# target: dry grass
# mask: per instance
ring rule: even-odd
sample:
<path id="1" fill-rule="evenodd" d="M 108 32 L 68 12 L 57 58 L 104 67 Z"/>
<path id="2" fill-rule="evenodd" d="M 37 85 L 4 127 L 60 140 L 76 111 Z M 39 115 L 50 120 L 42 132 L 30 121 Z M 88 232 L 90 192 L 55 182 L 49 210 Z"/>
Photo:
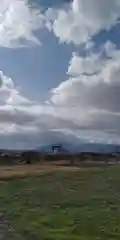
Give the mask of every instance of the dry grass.
<path id="1" fill-rule="evenodd" d="M 61 167 L 53 165 L 43 165 L 37 164 L 35 165 L 24 165 L 8 166 L 0 166 L 0 179 L 7 179 L 15 177 L 20 177 L 35 176 L 40 174 L 58 170 L 63 170 L 70 171 L 75 170 L 79 170 L 81 169 L 77 167 L 73 167 L 75 168 L 61 166 Z"/>
<path id="2" fill-rule="evenodd" d="M 51 172 L 59 170 L 64 171 L 72 171 L 77 170 L 79 171 L 84 168 L 89 171 L 91 169 L 89 168 L 102 167 L 108 166 L 115 165 L 115 163 L 107 164 L 99 162 L 95 163 L 96 162 L 89 162 L 80 163 L 78 167 L 77 165 L 72 166 L 68 165 L 68 162 L 66 165 L 66 161 L 58 161 L 56 162 L 49 162 L 51 163 L 45 162 L 41 164 L 35 164 L 27 165 L 29 164 L 21 165 L 4 166 L 0 166 L 0 179 L 9 179 L 15 177 L 23 177 L 32 176 L 36 176 L 43 173 Z"/>

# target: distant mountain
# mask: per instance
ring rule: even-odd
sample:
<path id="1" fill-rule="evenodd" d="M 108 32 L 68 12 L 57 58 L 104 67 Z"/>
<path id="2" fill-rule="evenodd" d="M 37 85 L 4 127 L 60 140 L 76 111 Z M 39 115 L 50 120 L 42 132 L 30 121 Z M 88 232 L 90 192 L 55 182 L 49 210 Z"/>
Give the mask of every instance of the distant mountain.
<path id="1" fill-rule="evenodd" d="M 100 152 L 105 153 L 116 152 L 120 151 L 120 146 L 112 144 L 103 144 L 93 143 L 90 143 L 86 144 L 81 144 L 80 147 L 80 152 Z"/>
<path id="2" fill-rule="evenodd" d="M 61 152 L 67 152 L 71 153 L 82 152 L 100 152 L 105 153 L 116 152 L 120 152 L 120 147 L 119 145 L 111 144 L 106 144 L 90 143 L 83 143 L 76 145 L 78 144 L 66 143 L 62 143 Z M 50 152 L 52 152 L 52 146 L 55 145 L 60 145 L 58 144 L 55 144 L 51 145 L 39 147 L 35 150 L 39 151 L 52 153 Z"/>

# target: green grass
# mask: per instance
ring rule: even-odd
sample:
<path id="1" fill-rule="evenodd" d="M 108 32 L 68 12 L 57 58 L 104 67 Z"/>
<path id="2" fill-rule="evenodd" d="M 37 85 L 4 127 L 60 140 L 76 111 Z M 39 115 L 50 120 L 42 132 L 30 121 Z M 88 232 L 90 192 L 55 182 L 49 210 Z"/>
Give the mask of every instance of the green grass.
<path id="1" fill-rule="evenodd" d="M 94 239 L 111 240 L 120 239 L 120 169 L 116 167 L 110 168 L 73 171 L 56 171 L 49 173 L 45 173 L 35 177 L 17 178 L 6 180 L 0 180 L 0 211 L 13 227 L 19 235 L 18 239 L 41 240 L 96 240 Z"/>

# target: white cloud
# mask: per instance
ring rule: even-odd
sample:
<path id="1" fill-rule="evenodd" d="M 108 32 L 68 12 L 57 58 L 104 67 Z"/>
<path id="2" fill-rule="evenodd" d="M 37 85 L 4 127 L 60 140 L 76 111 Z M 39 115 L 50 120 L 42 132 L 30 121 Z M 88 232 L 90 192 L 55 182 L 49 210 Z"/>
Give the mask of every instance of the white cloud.
<path id="1" fill-rule="evenodd" d="M 63 82 L 56 88 L 52 89 L 51 101 L 58 109 L 62 109 L 60 114 L 64 116 L 64 118 L 71 120 L 81 131 L 88 132 L 88 134 L 90 130 L 91 138 L 98 140 L 102 132 L 102 134 L 104 139 L 110 138 L 111 139 L 120 139 L 120 107 L 119 103 L 120 99 L 120 61 L 119 63 L 120 55 L 120 51 L 116 49 L 114 45 L 110 42 L 105 44 L 104 49 L 107 55 L 109 45 L 109 55 L 112 58 L 104 58 L 102 54 L 95 54 L 91 53 L 88 57 L 83 57 L 73 54 L 68 67 L 68 72 L 69 76 L 67 80 Z"/>
<path id="2" fill-rule="evenodd" d="M 48 9 L 44 15 L 34 9 L 30 8 L 27 1 L 23 0 L 1 0 L 0 11 L 0 46 L 5 47 L 20 47 L 29 44 L 40 44 L 39 39 L 35 36 L 34 31 L 46 25 L 49 31 L 53 31 L 56 36 L 63 42 L 79 44 L 85 42 L 86 57 L 79 56 L 77 53 L 73 53 L 67 70 L 68 79 L 55 88 L 51 90 L 51 99 L 47 99 L 48 104 L 42 104 L 31 101 L 23 96 L 10 78 L 4 75 L 2 71 L 0 73 L 0 141 L 3 146 L 28 147 L 62 141 L 77 143 L 82 140 L 100 142 L 120 142 L 120 108 L 119 104 L 120 96 L 120 50 L 117 50 L 115 45 L 109 41 L 103 47 L 99 53 L 92 52 L 94 45 L 90 38 L 94 34 L 104 28 L 108 28 L 115 23 L 120 14 L 120 1 L 106 0 L 102 1 L 98 0 L 75 0 L 69 5 L 69 9 Z M 106 59 L 103 53 L 103 51 L 106 55 Z"/>
<path id="3" fill-rule="evenodd" d="M 17 47 L 34 44 L 40 44 L 40 42 L 38 38 L 34 35 L 34 31 L 41 28 L 43 26 L 44 18 L 42 13 L 41 12 L 30 7 L 27 0 L 1 0 L 0 3 L 0 46 L 5 47 Z"/>
<path id="4" fill-rule="evenodd" d="M 98 32 L 102 29 L 111 27 L 111 25 L 115 24 L 117 20 L 120 15 L 120 4 L 119 0 L 85 0 L 72 0 L 74 1 L 66 6 L 68 7 L 58 9 L 50 8 L 44 13 L 39 9 L 31 7 L 28 3 L 28 0 L 1 0 L 0 9 L 0 46 L 7 47 L 16 47 L 25 46 L 31 44 L 40 44 L 40 41 L 34 33 L 34 31 L 46 26 L 49 30 L 54 32 L 55 36 L 59 38 L 61 42 L 68 42 L 66 43 L 74 42 L 75 44 L 79 44 L 85 42 L 89 40 L 89 44 L 86 45 L 86 49 L 93 47 L 93 43 L 90 41 L 90 37 Z"/>
<path id="5" fill-rule="evenodd" d="M 66 81 L 60 84 L 57 88 L 52 90 L 52 96 L 48 106 L 47 104 L 41 105 L 36 102 L 32 102 L 21 95 L 11 79 L 5 76 L 1 70 L 0 75 L 0 86 L 1 84 L 0 93 L 0 135 L 1 147 L 13 147 L 18 148 L 32 147 L 57 142 L 73 142 L 77 144 L 81 141 L 92 142 L 90 141 L 101 142 L 107 142 L 111 139 L 112 142 L 120 142 L 119 133 L 120 135 L 120 129 L 119 125 L 120 119 L 119 94 L 120 90 L 117 85 L 117 93 L 114 89 L 113 84 L 103 81 L 96 82 L 96 84 L 88 84 L 84 82 L 84 77 L 90 81 L 92 80 L 92 76 L 78 76 L 73 78 L 71 77 Z M 103 71 L 103 67 L 101 67 L 101 72 Z M 96 79 L 99 75 L 93 77 Z"/>
<path id="6" fill-rule="evenodd" d="M 35 102 L 29 100 L 20 94 L 20 92 L 13 82 L 11 78 L 5 76 L 1 70 L 0 75 L 0 139 L 3 138 L 11 139 L 12 143 L 17 147 L 29 147 L 56 142 L 74 142 L 78 143 L 82 140 L 90 142 L 92 141 L 99 142 L 120 142 L 120 108 L 119 104 L 120 96 L 120 83 L 119 79 L 120 67 L 119 61 L 120 57 L 120 51 L 118 50 L 109 42 L 103 46 L 104 51 L 106 51 L 106 55 L 109 53 L 110 58 L 104 58 L 103 50 L 101 53 L 90 53 L 86 57 L 82 57 L 74 53 L 69 63 L 67 74 L 68 74 L 68 79 L 55 88 L 51 90 L 51 98 L 47 99 L 49 104 L 42 104 Z M 2 144 L 5 144 L 4 140 Z"/>
<path id="7" fill-rule="evenodd" d="M 36 102 L 31 101 L 21 95 L 17 88 L 14 84 L 11 78 L 4 75 L 2 71 L 0 73 L 0 147 L 9 147 L 18 148 L 33 147 L 37 145 L 41 145 L 49 143 L 56 141 L 68 141 L 67 137 L 68 133 L 70 136 L 71 132 L 68 130 L 74 128 L 74 124 L 70 121 L 63 118 L 62 116 L 56 115 L 56 108 L 50 104 L 50 106 L 46 105 L 41 105 Z M 76 137 L 71 135 L 71 140 Z"/>
<path id="8" fill-rule="evenodd" d="M 93 41 L 87 41 L 85 45 L 85 49 L 86 51 L 90 51 L 94 48 L 95 44 Z"/>
<path id="9" fill-rule="evenodd" d="M 113 57 L 114 53 L 116 53 L 115 49 L 116 51 L 116 45 L 111 42 L 112 41 L 107 41 L 104 46 L 104 49 L 106 53 L 107 58 L 108 57 Z"/>
<path id="10" fill-rule="evenodd" d="M 101 68 L 104 63 L 104 61 L 100 55 L 101 54 L 92 54 L 92 56 L 88 56 L 85 58 L 79 56 L 75 53 L 74 53 L 70 62 L 68 70 L 68 74 L 74 76 L 80 76 L 78 75 L 86 73 L 89 74 L 94 74 L 96 72 L 100 71 Z"/>
<path id="11" fill-rule="evenodd" d="M 97 33 L 102 29 L 107 29 L 111 27 L 111 25 L 115 24 L 120 15 L 120 1 L 118 0 L 83 0 L 73 0 L 73 2 L 69 4 L 69 9 L 64 9 L 54 10 L 54 14 L 53 14 L 50 22 L 50 14 L 49 16 L 47 26 L 49 26 L 49 30 L 53 30 L 54 34 L 59 38 L 61 42 L 65 42 L 68 43 L 72 42 L 76 44 L 79 44 L 87 41 L 91 38 L 90 37 Z"/>
<path id="12" fill-rule="evenodd" d="M 13 83 L 12 79 L 4 75 L 2 71 L 0 71 L 0 105 L 4 105 L 7 104 L 11 105 L 16 104 L 21 104 L 23 101 L 24 105 L 26 102 L 28 105 L 29 101 L 28 100 L 21 96 L 19 94 L 18 90 L 14 87 L 14 83 Z"/>

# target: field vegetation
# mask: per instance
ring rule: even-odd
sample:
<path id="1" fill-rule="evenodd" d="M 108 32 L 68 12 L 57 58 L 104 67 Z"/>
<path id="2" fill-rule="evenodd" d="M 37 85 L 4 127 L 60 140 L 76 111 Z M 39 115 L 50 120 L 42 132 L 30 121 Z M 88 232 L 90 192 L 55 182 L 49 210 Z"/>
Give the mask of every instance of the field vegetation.
<path id="1" fill-rule="evenodd" d="M 42 240 L 93 240 L 97 239 L 106 240 L 111 240 L 120 239 L 120 166 L 96 168 L 71 168 L 67 167 L 62 168 L 48 167 L 41 169 L 36 166 L 30 166 L 23 170 L 21 166 L 10 168 L 1 167 L 0 174 L 0 239 Z"/>

